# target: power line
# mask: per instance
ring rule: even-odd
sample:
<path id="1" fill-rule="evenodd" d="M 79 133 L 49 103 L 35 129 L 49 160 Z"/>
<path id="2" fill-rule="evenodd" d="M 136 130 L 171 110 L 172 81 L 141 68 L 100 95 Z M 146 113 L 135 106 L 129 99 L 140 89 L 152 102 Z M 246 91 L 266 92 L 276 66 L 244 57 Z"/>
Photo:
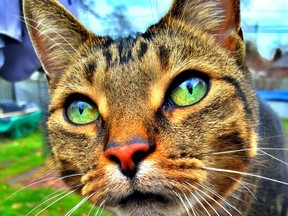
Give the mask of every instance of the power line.
<path id="1" fill-rule="evenodd" d="M 257 24 L 255 25 L 248 25 L 244 23 L 244 26 L 243 24 L 242 28 L 244 32 L 255 33 L 288 33 L 288 30 L 287 25 L 281 25 L 275 26 L 277 25 L 271 25 L 261 26 Z"/>
<path id="2" fill-rule="evenodd" d="M 263 11 L 257 10 L 259 11 L 244 11 L 240 13 L 243 15 L 248 14 L 263 13 L 261 14 L 274 13 L 287 14 L 288 12 L 288 10 L 272 10 L 274 11 L 262 10 Z"/>
<path id="3" fill-rule="evenodd" d="M 287 33 L 288 33 L 288 29 L 282 30 L 273 30 L 275 29 L 267 30 L 262 30 L 254 31 L 256 30 L 247 29 L 243 28 L 243 31 L 247 33 L 276 33 L 274 34 L 278 33 L 282 33 L 280 34 Z"/>

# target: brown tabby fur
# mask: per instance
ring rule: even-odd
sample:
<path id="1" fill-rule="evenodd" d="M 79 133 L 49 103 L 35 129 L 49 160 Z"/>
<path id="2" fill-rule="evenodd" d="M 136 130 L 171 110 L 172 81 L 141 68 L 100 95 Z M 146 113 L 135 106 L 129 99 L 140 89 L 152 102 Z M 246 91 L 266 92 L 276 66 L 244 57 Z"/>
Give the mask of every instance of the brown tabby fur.
<path id="1" fill-rule="evenodd" d="M 158 23 L 150 27 L 147 32 L 137 38 L 113 40 L 107 37 L 99 37 L 86 30 L 77 20 L 54 0 L 24 0 L 24 10 L 26 23 L 35 48 L 47 74 L 51 99 L 49 109 L 48 124 L 49 140 L 55 162 L 62 175 L 80 174 L 65 178 L 66 183 L 72 189 L 78 186 L 78 192 L 85 196 L 91 195 L 90 201 L 118 215 L 192 215 L 197 213 L 203 215 L 287 215 L 287 171 L 285 165 L 268 157 L 269 161 L 262 160 L 258 147 L 284 148 L 280 126 L 273 114 L 255 95 L 250 73 L 245 64 L 245 50 L 240 23 L 240 3 L 236 0 L 175 0 L 170 10 Z M 200 102 L 192 106 L 184 107 L 168 106 L 165 102 L 172 81 L 180 77 L 198 76 L 199 74 L 209 79 L 209 92 Z M 150 151 L 137 160 L 137 171 L 135 176 L 126 176 L 117 162 L 103 154 L 112 146 L 123 146 L 138 141 L 149 143 Z M 97 105 L 101 116 L 96 122 L 81 126 L 69 123 L 64 115 L 68 99 L 71 95 L 88 98 Z M 244 174 L 245 172 L 275 179 L 282 182 L 277 183 Z M 208 168 L 215 168 L 242 172 L 232 173 L 212 170 Z M 276 157 L 283 160 L 283 151 L 279 150 Z M 274 125 L 274 129 L 267 128 Z"/>

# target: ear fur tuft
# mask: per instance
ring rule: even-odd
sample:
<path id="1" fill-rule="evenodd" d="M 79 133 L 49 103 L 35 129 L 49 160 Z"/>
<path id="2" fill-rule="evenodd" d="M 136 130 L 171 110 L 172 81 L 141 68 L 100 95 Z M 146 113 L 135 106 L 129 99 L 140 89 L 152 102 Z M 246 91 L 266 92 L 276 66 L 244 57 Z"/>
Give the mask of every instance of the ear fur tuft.
<path id="1" fill-rule="evenodd" d="M 77 50 L 81 44 L 83 44 L 90 37 L 90 33 L 61 5 L 57 2 L 53 0 L 24 0 L 23 5 L 24 16 L 26 24 L 36 52 L 43 66 L 49 80 L 56 80 L 60 75 L 72 61 L 76 61 L 78 53 Z"/>
<path id="2" fill-rule="evenodd" d="M 174 0 L 172 6 L 168 12 L 160 22 L 161 23 L 170 22 L 171 18 L 172 19 L 180 20 L 185 22 L 189 25 L 192 25 L 203 31 L 204 31 L 210 34 L 214 37 L 216 42 L 221 46 L 231 52 L 235 52 L 238 48 L 242 47 L 243 41 L 243 37 L 241 28 L 240 23 L 240 0 Z"/>

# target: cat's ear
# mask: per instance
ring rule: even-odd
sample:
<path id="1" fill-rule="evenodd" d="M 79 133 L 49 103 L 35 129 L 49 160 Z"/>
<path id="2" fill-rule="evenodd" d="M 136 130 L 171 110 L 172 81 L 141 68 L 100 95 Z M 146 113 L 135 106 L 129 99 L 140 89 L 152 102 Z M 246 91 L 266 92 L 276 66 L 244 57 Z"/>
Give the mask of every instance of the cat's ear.
<path id="1" fill-rule="evenodd" d="M 181 20 L 191 24 L 192 25 L 197 26 L 203 30 L 212 34 L 217 42 L 223 47 L 230 51 L 234 51 L 238 46 L 238 42 L 243 43 L 243 37 L 241 28 L 240 23 L 240 0 L 174 0 L 172 7 L 170 9 L 166 15 L 160 22 L 169 22 L 172 18 Z"/>
<path id="2" fill-rule="evenodd" d="M 23 5 L 24 16 L 27 27 L 33 44 L 37 54 L 47 74 L 48 81 L 51 80 L 57 80 L 61 74 L 71 62 L 79 59 L 77 55 L 79 55 L 77 51 L 81 45 L 90 38 L 90 33 L 60 4 L 53 0 L 24 0 Z"/>

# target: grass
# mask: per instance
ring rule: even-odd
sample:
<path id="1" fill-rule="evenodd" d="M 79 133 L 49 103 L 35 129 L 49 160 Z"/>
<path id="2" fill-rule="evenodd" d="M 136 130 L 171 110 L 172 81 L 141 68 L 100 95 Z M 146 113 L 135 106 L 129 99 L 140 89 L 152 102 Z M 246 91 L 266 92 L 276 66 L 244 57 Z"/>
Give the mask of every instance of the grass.
<path id="1" fill-rule="evenodd" d="M 1 194 L 0 197 L 0 215 L 10 216 L 25 215 L 32 210 L 31 215 L 35 215 L 40 212 L 46 207 L 54 201 L 61 196 L 59 196 L 53 199 L 49 200 L 50 196 L 48 195 L 52 193 L 54 197 L 55 196 L 62 193 L 64 191 L 58 191 L 50 189 L 45 188 L 31 189 L 25 189 L 21 191 L 7 200 L 5 199 L 15 192 L 17 190 L 7 184 L 1 184 L 0 187 Z M 54 215 L 52 216 L 64 215 L 81 201 L 83 197 L 73 194 L 71 194 L 60 201 L 44 210 L 40 215 Z M 82 206 L 73 213 L 73 215 L 79 215 L 83 216 L 87 215 L 90 211 L 93 216 L 97 210 L 96 208 L 92 210 L 92 205 L 86 203 Z M 44 200 L 48 200 L 48 202 L 44 203 L 40 207 L 33 210 L 36 206 Z M 4 202 L 1 200 L 5 200 Z"/>
<path id="2" fill-rule="evenodd" d="M 288 135 L 288 119 L 284 119 L 282 122 L 283 122 L 283 126 L 285 130 L 287 135 Z"/>
<path id="3" fill-rule="evenodd" d="M 18 192 L 16 192 L 24 186 L 7 184 L 8 180 L 32 169 L 43 165 L 45 161 L 43 154 L 43 138 L 42 133 L 38 130 L 26 137 L 25 138 L 15 139 L 0 137 L 0 211 L 0 215 L 11 216 L 25 215 L 40 203 L 50 198 L 49 194 L 53 196 L 62 193 L 66 189 L 60 190 L 45 188 L 26 188 Z M 52 205 L 41 213 L 40 215 L 51 215 L 56 216 L 64 215 L 84 198 L 73 193 L 62 199 L 57 203 Z M 96 207 L 92 210 L 92 206 L 87 200 L 73 215 L 87 216 L 91 209 L 91 214 L 94 215 L 97 211 Z M 31 215 L 35 215 L 40 212 L 44 208 L 61 196 L 59 196 L 48 201 L 31 213 Z M 16 195 L 11 196 L 14 192 Z"/>
<path id="4" fill-rule="evenodd" d="M 0 143 L 0 170 L 3 170 L 3 172 L 0 172 L 0 181 L 4 181 L 21 173 L 24 173 L 28 171 L 32 168 L 40 166 L 44 164 L 44 158 L 42 153 L 43 139 L 40 131 L 39 130 L 24 138 L 16 139 L 11 139 L 2 137 Z"/>

